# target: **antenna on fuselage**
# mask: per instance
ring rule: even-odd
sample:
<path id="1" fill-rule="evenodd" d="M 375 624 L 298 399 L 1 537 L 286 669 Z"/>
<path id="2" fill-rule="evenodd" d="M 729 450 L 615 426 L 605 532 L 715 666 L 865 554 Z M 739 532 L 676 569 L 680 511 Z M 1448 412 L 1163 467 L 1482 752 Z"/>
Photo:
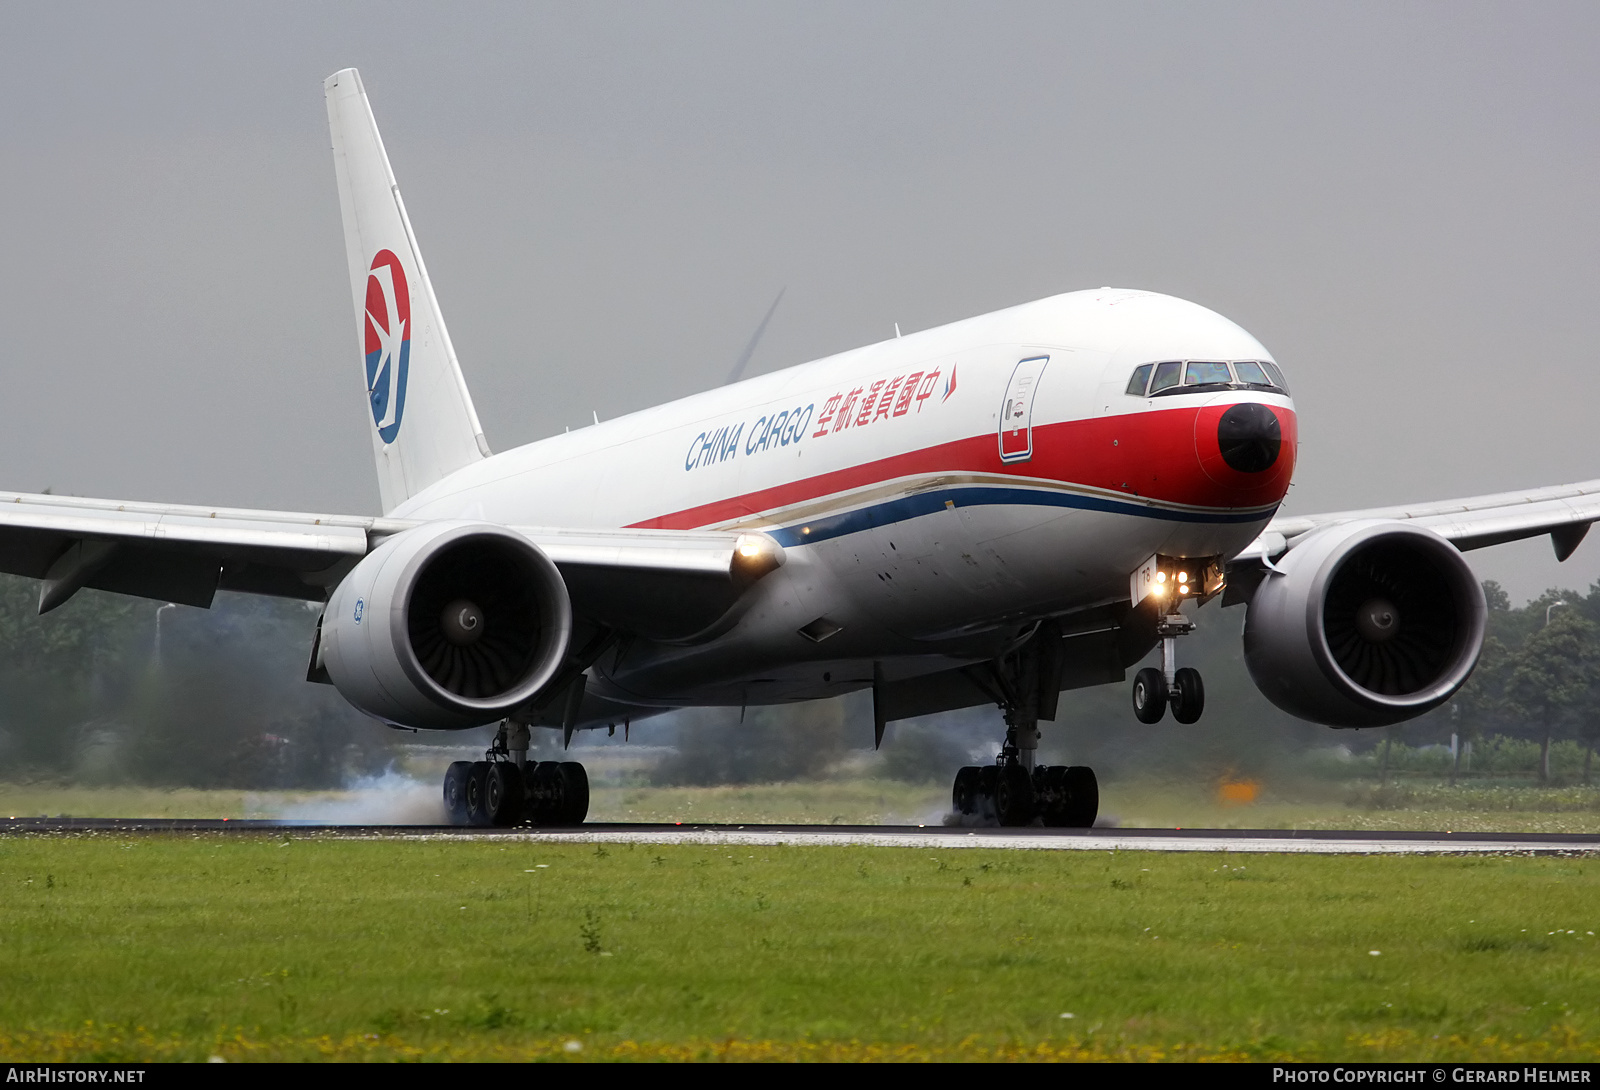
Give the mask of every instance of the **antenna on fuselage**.
<path id="1" fill-rule="evenodd" d="M 898 340 L 902 335 L 897 321 L 894 323 L 895 335 Z"/>
<path id="2" fill-rule="evenodd" d="M 770 321 L 786 291 L 786 285 L 779 292 L 725 381 L 723 385 L 732 384 L 739 379 L 757 347 Z"/>

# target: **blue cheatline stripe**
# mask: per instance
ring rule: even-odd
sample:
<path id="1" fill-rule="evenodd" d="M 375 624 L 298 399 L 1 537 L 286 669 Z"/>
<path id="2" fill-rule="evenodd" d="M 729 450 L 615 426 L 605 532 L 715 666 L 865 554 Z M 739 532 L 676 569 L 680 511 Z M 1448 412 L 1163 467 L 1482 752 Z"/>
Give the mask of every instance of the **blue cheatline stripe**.
<path id="1" fill-rule="evenodd" d="M 1172 522 L 1212 524 L 1241 524 L 1268 520 L 1277 508 L 1249 513 L 1178 511 L 1059 491 L 991 486 L 971 486 L 931 491 L 884 502 L 830 516 L 765 531 L 785 547 L 808 544 L 900 522 L 946 509 L 947 501 L 958 507 L 997 505 L 1041 506 L 1105 512 Z"/>

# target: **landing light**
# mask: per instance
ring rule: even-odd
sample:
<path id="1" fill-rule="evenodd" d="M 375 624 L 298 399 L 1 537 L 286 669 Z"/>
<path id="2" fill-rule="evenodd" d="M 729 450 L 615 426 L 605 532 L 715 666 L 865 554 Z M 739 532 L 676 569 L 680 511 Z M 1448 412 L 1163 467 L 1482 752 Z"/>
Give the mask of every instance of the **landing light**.
<path id="1" fill-rule="evenodd" d="M 739 578 L 753 579 L 758 578 L 785 562 L 782 548 L 766 537 L 756 534 L 741 534 L 734 544 L 732 560 L 732 567 Z"/>
<path id="2" fill-rule="evenodd" d="M 1130 597 L 1135 603 L 1149 599 L 1166 603 L 1159 608 L 1164 612 L 1176 611 L 1184 600 L 1192 599 L 1197 602 L 1209 601 L 1224 589 L 1225 581 L 1222 565 L 1218 557 L 1180 557 L 1156 555 L 1148 558 L 1130 577 Z"/>

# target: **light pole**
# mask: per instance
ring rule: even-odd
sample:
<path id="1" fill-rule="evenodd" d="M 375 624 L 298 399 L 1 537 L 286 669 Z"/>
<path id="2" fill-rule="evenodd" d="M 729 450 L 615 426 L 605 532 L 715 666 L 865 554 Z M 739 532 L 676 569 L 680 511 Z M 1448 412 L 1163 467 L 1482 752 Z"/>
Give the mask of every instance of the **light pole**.
<path id="1" fill-rule="evenodd" d="M 1541 783 L 1548 784 L 1549 780 L 1549 759 L 1552 737 L 1548 705 L 1546 705 L 1546 715 L 1541 753 L 1539 774 Z M 1558 600 L 1547 605 L 1545 623 L 1544 627 L 1548 627 L 1552 609 L 1567 605 L 1564 600 Z"/>
<path id="2" fill-rule="evenodd" d="M 163 612 L 175 608 L 175 603 L 169 602 L 157 608 L 156 615 L 155 640 L 154 653 L 155 666 L 159 669 L 162 663 L 161 652 L 162 645 L 161 636 L 162 629 L 161 625 Z"/>

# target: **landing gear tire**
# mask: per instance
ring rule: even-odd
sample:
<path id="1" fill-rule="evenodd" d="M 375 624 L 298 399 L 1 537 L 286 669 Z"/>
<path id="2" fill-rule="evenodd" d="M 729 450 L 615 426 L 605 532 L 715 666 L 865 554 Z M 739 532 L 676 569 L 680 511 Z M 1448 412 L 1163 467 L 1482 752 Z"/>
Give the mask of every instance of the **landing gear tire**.
<path id="1" fill-rule="evenodd" d="M 1171 698 L 1174 718 L 1181 724 L 1191 724 L 1197 722 L 1203 713 L 1205 698 L 1203 682 L 1199 671 L 1189 666 L 1176 670 Z"/>
<path id="2" fill-rule="evenodd" d="M 1163 718 L 1169 701 L 1168 687 L 1161 670 L 1151 667 L 1147 667 L 1137 672 L 1132 689 L 1132 704 L 1137 719 L 1145 724 L 1155 724 Z"/>
<path id="3" fill-rule="evenodd" d="M 580 762 L 562 762 L 556 767 L 560 783 L 559 823 L 567 825 L 579 825 L 584 822 L 589 806 L 589 786 L 585 769 Z"/>
<path id="4" fill-rule="evenodd" d="M 1036 810 L 1044 826 L 1059 828 L 1091 828 L 1098 814 L 1098 789 L 1096 777 L 1088 766 L 1048 766 L 1039 768 L 1034 775 L 1034 784 L 1037 801 Z"/>
<path id="5" fill-rule="evenodd" d="M 965 767 L 958 771 L 952 794 L 953 810 L 962 817 L 992 820 L 1003 826 L 1025 826 L 1037 819 L 1046 827 L 1069 828 L 1091 828 L 1098 814 L 1098 786 L 1094 772 L 1086 766 L 1041 766 L 1030 773 L 1020 765 Z"/>
<path id="6" fill-rule="evenodd" d="M 472 762 L 469 768 L 465 786 L 466 824 L 473 826 L 488 825 L 486 801 L 487 785 L 486 781 L 490 762 Z"/>
<path id="7" fill-rule="evenodd" d="M 472 762 L 461 761 L 452 763 L 448 768 L 443 781 L 443 798 L 447 822 L 453 825 L 468 825 L 467 785 L 472 773 Z"/>
<path id="8" fill-rule="evenodd" d="M 527 772 L 527 809 L 529 820 L 536 825 L 556 824 L 560 797 L 559 775 L 556 770 L 559 766 L 557 762 L 546 761 L 530 766 Z"/>
<path id="9" fill-rule="evenodd" d="M 509 827 L 515 825 L 523 816 L 525 793 L 521 771 L 514 763 L 501 761 L 490 764 L 484 776 L 484 814 L 487 824 L 499 827 Z"/>
<path id="10" fill-rule="evenodd" d="M 1066 824 L 1067 801 L 1065 778 L 1067 770 L 1065 766 L 1045 766 L 1037 769 L 1034 774 L 1036 803 L 1040 819 L 1045 827 L 1060 827 Z"/>
<path id="11" fill-rule="evenodd" d="M 1060 825 L 1069 828 L 1092 828 L 1098 814 L 1098 788 L 1097 779 L 1092 769 L 1086 766 L 1073 766 L 1062 769 L 1066 800 Z"/>
<path id="12" fill-rule="evenodd" d="M 538 763 L 532 770 L 527 794 L 529 819 L 536 825 L 581 825 L 586 817 L 589 804 L 589 787 L 586 772 L 581 763 L 548 761 Z"/>
<path id="13" fill-rule="evenodd" d="M 977 766 L 967 766 L 960 769 L 955 778 L 952 794 L 952 807 L 955 813 L 965 816 L 971 816 L 979 812 L 980 806 L 981 780 L 980 770 Z"/>
<path id="14" fill-rule="evenodd" d="M 997 768 L 995 799 L 996 816 L 1001 826 L 1023 826 L 1029 824 L 1035 816 L 1035 796 L 1032 777 L 1028 770 L 1019 765 L 1007 765 Z"/>
<path id="15" fill-rule="evenodd" d="M 1000 768 L 995 765 L 979 766 L 979 790 L 977 816 L 982 819 L 993 820 L 997 817 L 995 808 Z"/>

